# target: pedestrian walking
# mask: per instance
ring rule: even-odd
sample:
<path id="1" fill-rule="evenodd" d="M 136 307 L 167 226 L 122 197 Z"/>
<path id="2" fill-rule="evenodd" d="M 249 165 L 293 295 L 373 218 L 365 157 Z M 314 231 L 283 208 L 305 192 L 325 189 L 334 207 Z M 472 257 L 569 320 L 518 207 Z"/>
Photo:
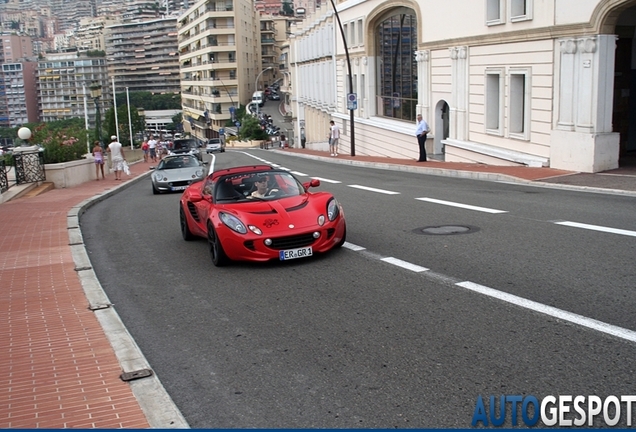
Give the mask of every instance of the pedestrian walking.
<path id="1" fill-rule="evenodd" d="M 419 149 L 419 157 L 418 162 L 426 162 L 427 158 L 425 145 L 426 143 L 427 135 L 430 131 L 427 122 L 423 118 L 421 114 L 417 114 L 417 121 L 416 136 L 418 141 Z"/>
<path id="2" fill-rule="evenodd" d="M 141 148 L 143 152 L 143 159 L 145 163 L 147 163 L 149 159 L 149 147 L 148 140 L 146 139 L 144 139 L 143 144 L 142 142 Z"/>
<path id="3" fill-rule="evenodd" d="M 338 145 L 340 134 L 339 126 L 332 120 L 330 123 L 330 151 L 331 156 L 338 156 Z"/>
<path id="4" fill-rule="evenodd" d="M 96 171 L 96 179 L 98 182 L 100 172 L 101 170 L 101 176 L 105 181 L 104 166 L 104 157 L 103 150 L 99 142 L 100 141 L 94 141 L 94 147 L 92 151 L 92 154 L 94 158 Z"/>
<path id="5" fill-rule="evenodd" d="M 156 151 L 157 142 L 154 136 L 152 136 L 148 142 L 150 155 L 150 160 L 153 162 L 157 162 L 157 158 Z"/>
<path id="6" fill-rule="evenodd" d="M 117 140 L 117 136 L 114 135 L 110 137 L 112 142 L 108 145 L 108 150 L 111 155 L 112 167 L 114 171 L 115 175 L 115 180 L 121 180 L 122 172 L 123 174 L 125 163 L 125 156 L 123 148 L 121 144 Z"/>

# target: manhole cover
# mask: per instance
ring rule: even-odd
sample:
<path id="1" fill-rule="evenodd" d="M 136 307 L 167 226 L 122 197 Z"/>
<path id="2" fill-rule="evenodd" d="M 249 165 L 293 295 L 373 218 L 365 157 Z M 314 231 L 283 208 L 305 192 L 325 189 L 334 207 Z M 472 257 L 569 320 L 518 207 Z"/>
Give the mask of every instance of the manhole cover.
<path id="1" fill-rule="evenodd" d="M 413 232 L 420 234 L 437 235 L 446 235 L 465 234 L 475 232 L 479 230 L 478 228 L 469 226 L 453 225 L 445 225 L 441 226 L 433 226 L 414 229 Z"/>

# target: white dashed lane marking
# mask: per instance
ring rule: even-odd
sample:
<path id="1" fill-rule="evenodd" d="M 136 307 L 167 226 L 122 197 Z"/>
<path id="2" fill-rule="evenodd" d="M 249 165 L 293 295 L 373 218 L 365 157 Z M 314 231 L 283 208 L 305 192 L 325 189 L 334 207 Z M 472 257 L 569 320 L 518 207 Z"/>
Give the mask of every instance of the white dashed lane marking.
<path id="1" fill-rule="evenodd" d="M 335 184 L 343 183 L 340 181 L 334 180 L 322 178 L 320 177 L 313 177 L 313 176 L 310 178 L 319 180 L 322 182 L 330 183 Z"/>
<path id="2" fill-rule="evenodd" d="M 430 269 L 423 267 L 392 257 L 387 257 L 380 260 L 397 266 L 411 271 L 418 272 L 424 272 Z"/>
<path id="3" fill-rule="evenodd" d="M 395 195 L 400 194 L 399 192 L 389 191 L 381 189 L 374 188 L 358 185 L 347 185 L 350 187 L 362 190 L 364 190 L 379 193 L 390 195 Z"/>
<path id="4" fill-rule="evenodd" d="M 458 286 L 493 298 L 495 298 L 517 306 L 544 314 L 582 326 L 632 342 L 636 342 L 636 332 L 576 314 L 520 297 L 484 286 L 472 282 L 466 281 L 455 284 Z"/>
<path id="5" fill-rule="evenodd" d="M 441 200 L 430 198 L 415 198 L 417 200 L 439 204 L 471 210 L 479 211 L 487 213 L 495 214 L 500 213 L 507 213 L 507 211 L 500 210 L 470 205 L 459 203 Z"/>
<path id="6" fill-rule="evenodd" d="M 555 224 L 560 225 L 591 230 L 610 233 L 629 236 L 636 237 L 636 231 L 627 230 L 587 224 L 580 223 L 567 221 L 562 221 L 560 222 L 555 222 Z"/>

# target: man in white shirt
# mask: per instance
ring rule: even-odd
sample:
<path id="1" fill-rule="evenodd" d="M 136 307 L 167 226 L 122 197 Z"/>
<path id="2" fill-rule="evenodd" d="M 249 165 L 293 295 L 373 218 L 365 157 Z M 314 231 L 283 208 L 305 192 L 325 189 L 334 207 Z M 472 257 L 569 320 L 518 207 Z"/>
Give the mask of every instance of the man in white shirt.
<path id="1" fill-rule="evenodd" d="M 418 141 L 419 149 L 419 157 L 418 162 L 426 162 L 427 158 L 425 146 L 427 137 L 427 133 L 429 132 L 429 127 L 427 123 L 423 118 L 421 114 L 417 114 L 417 121 L 416 136 Z"/>
<path id="2" fill-rule="evenodd" d="M 157 155 L 156 153 L 157 141 L 153 135 L 148 142 L 150 155 L 150 158 L 152 162 L 157 162 Z"/>
<path id="3" fill-rule="evenodd" d="M 121 177 L 124 170 L 125 157 L 123 148 L 121 144 L 117 140 L 117 136 L 114 135 L 110 137 L 112 142 L 108 146 L 108 151 L 111 155 L 111 166 L 114 171 L 115 175 L 115 180 L 121 180 Z"/>
<path id="4" fill-rule="evenodd" d="M 338 156 L 338 144 L 340 133 L 339 128 L 335 123 L 334 121 L 330 121 L 330 152 L 331 156 Z"/>

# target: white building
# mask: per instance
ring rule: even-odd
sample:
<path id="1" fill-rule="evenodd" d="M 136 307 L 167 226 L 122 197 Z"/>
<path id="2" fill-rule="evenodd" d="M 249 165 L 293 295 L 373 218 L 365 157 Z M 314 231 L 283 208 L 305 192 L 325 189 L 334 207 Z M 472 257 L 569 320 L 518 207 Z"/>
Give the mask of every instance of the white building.
<path id="1" fill-rule="evenodd" d="M 355 153 L 401 158 L 417 158 L 418 148 L 414 134 L 416 113 L 422 113 L 432 129 L 429 139 L 429 154 L 444 154 L 446 161 L 464 161 L 503 165 L 548 166 L 572 171 L 595 172 L 619 167 L 619 159 L 636 152 L 636 73 L 631 72 L 636 65 L 634 37 L 636 28 L 636 1 L 629 0 L 466 0 L 458 7 L 457 2 L 415 1 L 350 0 L 337 4 L 350 55 L 351 79 L 339 26 L 328 3 L 292 30 L 290 53 L 291 80 L 294 96 L 293 107 L 297 136 L 303 124 L 309 148 L 325 148 L 329 120 L 334 119 L 341 127 L 340 151 L 345 154 L 351 150 L 350 113 L 347 107 L 347 93 L 357 94 L 357 107 L 354 111 Z"/>

